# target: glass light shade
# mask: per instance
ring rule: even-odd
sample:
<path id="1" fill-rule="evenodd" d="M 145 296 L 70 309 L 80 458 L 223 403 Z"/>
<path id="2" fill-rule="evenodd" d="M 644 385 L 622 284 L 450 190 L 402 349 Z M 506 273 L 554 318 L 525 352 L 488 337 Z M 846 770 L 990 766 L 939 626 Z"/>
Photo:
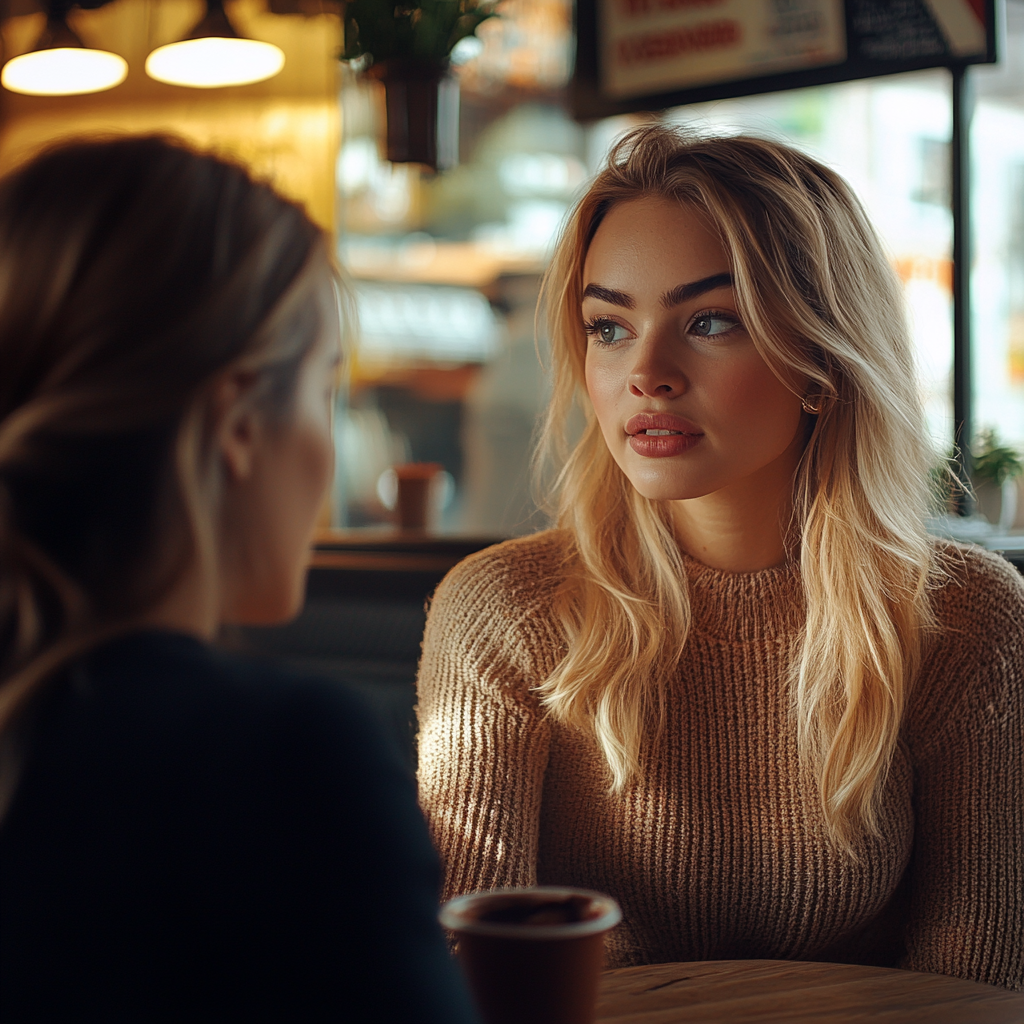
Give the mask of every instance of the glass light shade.
<path id="1" fill-rule="evenodd" d="M 148 75 L 158 81 L 170 84 L 200 88 L 213 88 L 254 83 L 271 78 L 280 72 L 285 62 L 284 52 L 273 44 L 241 38 L 203 37 L 176 42 L 159 47 L 148 56 L 145 67 Z"/>
<path id="2" fill-rule="evenodd" d="M 127 77 L 128 65 L 123 58 L 111 52 L 80 47 L 60 47 L 37 50 L 15 57 L 7 62 L 0 73 L 0 83 L 10 91 L 36 96 L 55 96 L 85 94 L 107 90 L 121 83 Z"/>

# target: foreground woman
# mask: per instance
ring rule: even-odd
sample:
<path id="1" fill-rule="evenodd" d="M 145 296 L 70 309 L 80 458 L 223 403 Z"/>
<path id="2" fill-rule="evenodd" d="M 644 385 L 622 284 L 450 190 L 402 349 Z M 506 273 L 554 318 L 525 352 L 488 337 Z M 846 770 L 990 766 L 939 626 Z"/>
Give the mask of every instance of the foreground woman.
<path id="1" fill-rule="evenodd" d="M 14 1021 L 464 1021 L 471 1017 L 434 919 L 439 870 L 415 802 L 414 786 L 358 703 L 340 688 L 217 652 L 206 643 L 223 623 L 267 624 L 287 620 L 301 607 L 311 532 L 332 472 L 331 401 L 339 354 L 338 290 L 322 234 L 301 211 L 238 168 L 155 137 L 61 147 L 44 155 L 0 184 L 0 723 L 3 820 L 0 829 L 0 1019 Z"/>
<path id="2" fill-rule="evenodd" d="M 560 475 L 559 529 L 492 548 L 459 565 L 441 586 L 430 611 L 420 675 L 420 794 L 446 865 L 448 894 L 534 882 L 582 885 L 614 894 L 626 916 L 609 947 L 612 965 L 737 958 L 817 959 L 903 966 L 1020 988 L 1024 973 L 1024 585 L 997 556 L 929 539 L 925 530 L 929 457 L 899 286 L 857 200 L 835 173 L 784 145 L 748 138 L 700 140 L 653 126 L 622 141 L 568 223 L 548 279 L 555 384 L 547 441 L 563 427 L 578 395 L 588 420 Z"/>

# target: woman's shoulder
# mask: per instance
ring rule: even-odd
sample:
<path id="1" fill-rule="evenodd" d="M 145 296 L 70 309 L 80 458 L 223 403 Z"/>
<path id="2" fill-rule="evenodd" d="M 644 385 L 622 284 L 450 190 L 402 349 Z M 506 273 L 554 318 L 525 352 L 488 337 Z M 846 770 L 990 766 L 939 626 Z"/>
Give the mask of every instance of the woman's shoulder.
<path id="1" fill-rule="evenodd" d="M 1016 569 L 1002 556 L 974 545 L 939 539 L 933 541 L 935 571 L 933 580 L 932 605 L 940 626 L 954 633 L 961 633 L 965 630 L 978 631 L 989 639 L 1004 631 L 1016 634 L 1024 631 L 1024 581 Z"/>
<path id="2" fill-rule="evenodd" d="M 187 846 L 203 813 L 212 815 L 208 828 L 231 833 L 291 818 L 295 828 L 351 857 L 343 819 L 396 823 L 400 830 L 418 830 L 411 776 L 393 740 L 360 696 L 341 683 L 294 671 L 284 664 L 225 651 L 188 635 L 151 630 L 118 638 L 74 666 L 35 718 L 25 778 L 16 800 L 28 811 L 68 802 L 67 793 L 82 791 L 77 803 L 103 802 L 102 817 L 137 821 L 140 835 L 152 833 L 173 817 Z M 296 815 L 295 807 L 314 804 L 335 809 L 329 817 Z"/>
<path id="3" fill-rule="evenodd" d="M 185 703 L 195 700 L 212 703 L 248 703 L 254 706 L 285 700 L 296 694 L 328 693 L 330 685 L 314 676 L 293 671 L 283 663 L 270 658 L 260 658 L 209 643 L 189 634 L 160 629 L 144 629 L 124 635 L 101 646 L 85 659 L 82 668 L 90 683 L 82 690 L 100 696 L 172 700 L 179 698 Z"/>
<path id="4" fill-rule="evenodd" d="M 991 714 L 992 708 L 1001 707 L 1009 714 L 1024 714 L 1024 582 L 1014 567 L 1001 556 L 974 546 L 936 539 L 933 588 L 931 594 L 935 626 L 926 644 L 926 652 L 912 703 L 910 720 L 911 734 L 928 747 L 935 745 L 957 721 Z"/>
<path id="5" fill-rule="evenodd" d="M 294 670 L 282 663 L 224 650 L 187 635 L 149 629 L 125 636 L 99 649 L 71 673 L 72 685 L 63 712 L 71 718 L 85 716 L 108 732 L 112 740 L 169 760 L 187 748 L 192 758 L 225 758 L 237 765 L 275 750 L 318 750 L 333 758 L 331 751 L 343 747 L 356 763 L 362 756 L 376 756 L 378 731 L 358 695 L 342 685 Z M 146 737 L 143 747 L 131 739 Z"/>
<path id="6" fill-rule="evenodd" d="M 561 530 L 550 530 L 507 541 L 482 550 L 461 561 L 447 575 L 437 590 L 432 606 L 488 606 L 504 615 L 518 611 L 527 612 L 548 603 L 568 575 L 572 547 L 569 533 Z"/>
<path id="7" fill-rule="evenodd" d="M 558 618 L 552 611 L 555 596 L 570 570 L 571 547 L 568 533 L 552 530 L 498 544 L 475 554 L 456 565 L 440 584 L 431 602 L 423 644 L 420 680 L 428 676 L 440 658 L 477 666 L 476 679 L 496 674 L 504 679 L 513 666 L 517 677 L 547 676 L 565 649 Z"/>
<path id="8" fill-rule="evenodd" d="M 186 846 L 204 813 L 210 815 L 208 828 L 231 831 L 294 816 L 295 801 L 318 800 L 364 819 L 380 818 L 372 800 L 383 795 L 388 806 L 397 801 L 411 822 L 415 811 L 409 773 L 382 726 L 354 692 L 337 683 L 290 671 L 287 667 L 221 651 L 192 636 L 153 630 L 118 638 L 76 664 L 47 692 L 33 719 L 24 772 L 7 825 L 20 821 L 27 836 L 38 834 L 45 807 L 77 806 L 77 820 L 136 821 L 139 837 L 157 833 L 172 818 Z M 339 823 L 312 817 L 300 821 L 307 833 L 336 831 Z M 344 846 L 341 835 L 327 837 L 340 848 Z"/>

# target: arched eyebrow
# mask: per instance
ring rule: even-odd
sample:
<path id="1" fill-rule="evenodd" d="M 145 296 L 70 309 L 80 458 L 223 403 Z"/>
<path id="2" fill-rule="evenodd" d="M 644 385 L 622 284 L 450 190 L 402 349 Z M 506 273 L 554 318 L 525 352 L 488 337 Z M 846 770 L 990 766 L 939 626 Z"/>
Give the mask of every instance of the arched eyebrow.
<path id="1" fill-rule="evenodd" d="M 636 304 L 634 298 L 627 293 L 612 289 L 596 284 L 587 284 L 583 294 L 583 299 L 592 297 L 626 309 L 634 309 Z"/>
<path id="2" fill-rule="evenodd" d="M 691 283 L 679 285 L 662 296 L 661 303 L 667 309 L 693 299 L 710 291 L 734 284 L 731 273 L 720 273 Z M 627 293 L 594 283 L 586 285 L 583 295 L 584 299 L 592 297 L 626 309 L 633 309 L 637 306 L 635 299 Z"/>
<path id="3" fill-rule="evenodd" d="M 731 273 L 721 273 L 687 284 L 680 285 L 663 295 L 661 301 L 663 306 L 667 309 L 685 302 L 711 291 L 733 285 L 733 279 Z"/>

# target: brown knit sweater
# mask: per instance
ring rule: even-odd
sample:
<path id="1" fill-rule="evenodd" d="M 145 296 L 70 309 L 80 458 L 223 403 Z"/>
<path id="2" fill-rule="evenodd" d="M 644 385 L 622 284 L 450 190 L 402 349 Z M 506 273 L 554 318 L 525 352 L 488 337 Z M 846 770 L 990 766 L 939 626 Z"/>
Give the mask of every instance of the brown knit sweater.
<path id="1" fill-rule="evenodd" d="M 532 689 L 550 673 L 564 648 L 550 614 L 550 600 L 563 572 L 563 534 L 549 532 L 486 549 L 457 566 L 440 586 L 429 614 L 419 678 L 420 799 L 446 866 L 446 895 L 509 885 L 572 884 L 609 892 L 621 903 L 625 919 L 609 940 L 609 965 L 737 958 L 814 959 L 900 966 L 1021 988 L 1024 970 L 1024 584 L 1007 562 L 977 549 L 938 545 L 949 579 L 933 596 L 942 631 L 931 643 L 884 793 L 881 840 L 862 840 L 856 862 L 829 848 L 813 779 L 799 764 L 783 669 L 804 615 L 799 573 L 792 565 L 749 574 L 729 574 L 687 561 L 695 623 L 680 669 L 662 738 L 642 751 L 643 780 L 609 797 L 609 776 L 593 738 L 547 719 Z"/>

